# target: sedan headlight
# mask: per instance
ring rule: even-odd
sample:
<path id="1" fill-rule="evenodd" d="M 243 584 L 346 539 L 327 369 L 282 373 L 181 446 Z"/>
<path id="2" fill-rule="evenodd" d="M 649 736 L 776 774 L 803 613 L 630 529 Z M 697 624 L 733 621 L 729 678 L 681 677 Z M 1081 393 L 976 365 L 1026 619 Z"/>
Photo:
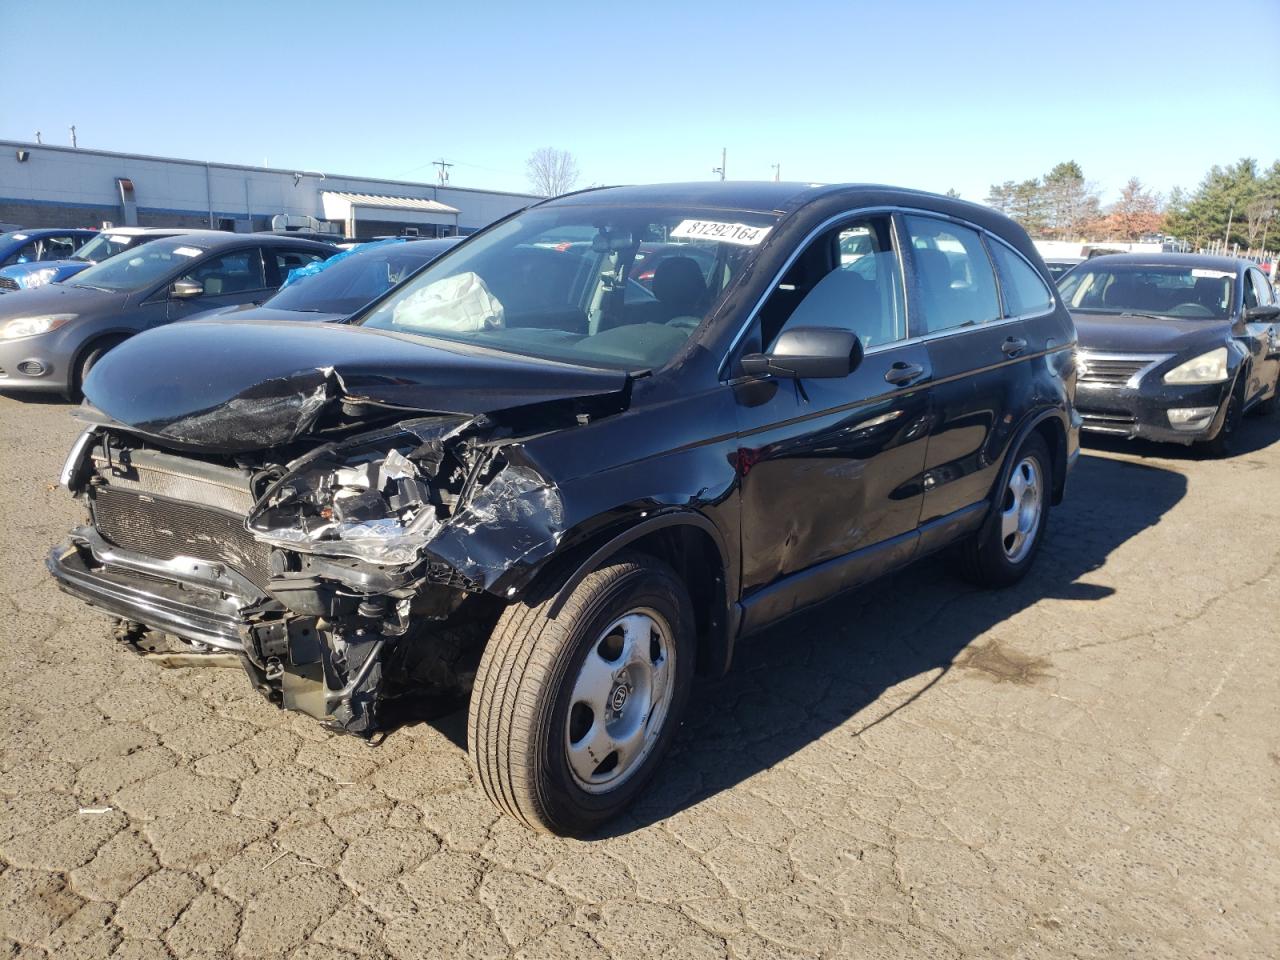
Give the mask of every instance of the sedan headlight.
<path id="1" fill-rule="evenodd" d="M 57 267 L 47 267 L 32 271 L 21 277 L 17 280 L 19 287 L 25 289 L 31 289 L 49 284 L 53 279 L 57 272 Z"/>
<path id="2" fill-rule="evenodd" d="M 1224 382 L 1228 377 L 1227 365 L 1228 350 L 1225 346 L 1200 355 L 1179 365 L 1166 373 L 1163 379 L 1166 384 L 1201 384 Z"/>
<path id="3" fill-rule="evenodd" d="M 4 323 L 0 329 L 0 336 L 7 340 L 36 336 L 52 331 L 75 319 L 77 314 L 53 314 L 37 316 L 14 318 Z"/>

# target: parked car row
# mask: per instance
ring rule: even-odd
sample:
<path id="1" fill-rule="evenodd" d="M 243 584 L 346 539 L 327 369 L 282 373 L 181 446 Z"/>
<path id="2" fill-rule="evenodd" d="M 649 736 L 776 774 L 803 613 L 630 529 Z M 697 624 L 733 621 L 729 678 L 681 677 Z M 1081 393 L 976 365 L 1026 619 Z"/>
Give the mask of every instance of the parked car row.
<path id="1" fill-rule="evenodd" d="M 409 240 L 356 245 L 341 254 L 336 246 L 287 234 L 244 234 L 176 228 L 123 228 L 97 234 L 66 260 L 33 260 L 0 269 L 0 288 L 13 295 L 0 298 L 0 388 L 55 392 L 76 398 L 87 374 L 103 355 L 132 335 L 179 320 L 189 320 L 237 309 L 262 308 L 258 316 L 278 319 L 286 315 L 337 320 L 355 311 L 459 240 L 455 239 Z M 273 295 L 292 276 L 317 271 L 329 261 L 350 259 L 353 265 L 283 292 L 279 304 Z M 34 242 L 45 244 L 51 240 L 31 233 Z"/>
<path id="2" fill-rule="evenodd" d="M 0 293 L 32 288 L 63 281 L 95 264 L 125 251 L 141 243 L 178 235 L 190 231 L 174 228 L 143 228 L 131 227 L 111 229 L 95 235 L 67 257 L 65 245 L 46 245 L 38 252 L 50 254 L 16 262 L 0 269 Z"/>
<path id="3" fill-rule="evenodd" d="M 265 696 L 347 733 L 368 736 L 401 716 L 405 704 L 473 672 L 467 743 L 480 782 L 496 805 L 536 829 L 587 832 L 624 809 L 653 774 L 678 726 L 695 677 L 727 671 L 737 640 L 836 594 L 944 549 L 962 575 L 991 588 L 1018 582 L 1034 564 L 1086 429 L 1225 447 L 1243 412 L 1275 403 L 1280 372 L 1274 293 L 1248 263 L 1164 255 L 1092 257 L 1055 281 L 1023 229 L 993 210 L 946 197 L 882 187 L 715 183 L 588 190 L 529 206 L 456 245 L 430 241 L 371 244 L 340 256 L 308 241 L 197 233 L 149 242 L 53 285 L 15 294 L 23 309 L 1 321 L 0 365 L 9 371 L 36 357 L 51 389 L 84 390 L 83 430 L 61 478 L 89 515 L 47 559 L 59 587 L 119 619 L 126 641 L 146 628 L 176 637 L 188 653 L 234 652 Z M 84 353 L 99 335 L 139 333 L 108 352 Z"/>

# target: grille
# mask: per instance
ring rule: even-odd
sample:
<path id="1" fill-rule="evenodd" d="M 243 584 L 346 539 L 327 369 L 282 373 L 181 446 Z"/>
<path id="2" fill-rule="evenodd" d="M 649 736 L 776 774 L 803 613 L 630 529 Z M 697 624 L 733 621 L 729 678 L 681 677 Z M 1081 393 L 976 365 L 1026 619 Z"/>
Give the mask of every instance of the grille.
<path id="1" fill-rule="evenodd" d="M 98 532 L 113 545 L 156 559 L 170 560 L 182 555 L 209 562 L 224 563 L 260 588 L 264 588 L 269 576 L 269 547 L 254 540 L 244 527 L 244 518 L 221 510 L 107 486 L 93 487 L 94 519 Z"/>
<path id="2" fill-rule="evenodd" d="M 17 281 L 11 278 L 0 276 L 0 290 L 18 290 L 19 288 Z"/>
<path id="3" fill-rule="evenodd" d="M 1082 353 L 1079 358 L 1079 367 L 1078 382 L 1119 386 L 1124 385 L 1132 378 L 1164 358 L 1147 355 L 1137 355 L 1130 357 L 1115 355 L 1101 356 Z"/>

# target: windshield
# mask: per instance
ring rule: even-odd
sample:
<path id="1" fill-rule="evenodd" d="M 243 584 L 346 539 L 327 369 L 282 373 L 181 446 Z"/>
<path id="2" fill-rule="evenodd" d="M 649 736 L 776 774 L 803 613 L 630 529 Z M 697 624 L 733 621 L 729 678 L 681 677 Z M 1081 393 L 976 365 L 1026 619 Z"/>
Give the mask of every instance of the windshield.
<path id="1" fill-rule="evenodd" d="M 1178 265 L 1150 264 L 1090 264 L 1086 261 L 1064 276 L 1059 285 L 1060 292 L 1069 309 L 1108 314 L 1139 313 L 1190 319 L 1226 319 L 1230 313 L 1236 275 L 1234 271 Z"/>
<path id="2" fill-rule="evenodd" d="M 264 305 L 283 310 L 328 313 L 352 313 L 384 293 L 438 255 L 440 251 L 435 245 L 422 241 L 397 242 L 391 241 L 355 249 L 321 265 L 313 276 L 305 276 L 284 288 Z"/>
<path id="3" fill-rule="evenodd" d="M 147 236 L 120 234 L 112 234 L 103 232 L 97 235 L 76 252 L 71 259 L 95 263 L 100 262 L 124 251 L 139 242 L 145 242 L 151 238 Z"/>
<path id="4" fill-rule="evenodd" d="M 159 282 L 183 265 L 204 254 L 205 250 L 182 237 L 175 237 L 140 244 L 126 256 L 111 257 L 77 274 L 69 283 L 76 286 L 115 291 L 130 291 L 139 290 Z"/>
<path id="5" fill-rule="evenodd" d="M 485 346 L 538 357 L 622 369 L 657 368 L 671 359 L 748 264 L 778 218 L 774 215 L 720 210 L 573 205 L 534 208 L 491 228 L 431 265 L 356 322 L 381 329 Z M 652 275 L 641 282 L 658 244 L 663 245 Z M 646 253 L 645 270 L 634 271 L 640 253 Z"/>

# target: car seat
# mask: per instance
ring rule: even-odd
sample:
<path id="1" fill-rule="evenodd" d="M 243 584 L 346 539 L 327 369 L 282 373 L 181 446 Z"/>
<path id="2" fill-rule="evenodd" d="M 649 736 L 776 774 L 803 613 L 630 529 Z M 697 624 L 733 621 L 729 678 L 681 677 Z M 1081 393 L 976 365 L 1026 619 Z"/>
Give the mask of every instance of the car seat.
<path id="1" fill-rule="evenodd" d="M 652 292 L 662 306 L 662 322 L 677 326 L 697 326 L 701 321 L 700 315 L 707 291 L 702 271 L 695 259 L 685 256 L 673 256 L 662 260 L 656 268 L 652 284 Z"/>

